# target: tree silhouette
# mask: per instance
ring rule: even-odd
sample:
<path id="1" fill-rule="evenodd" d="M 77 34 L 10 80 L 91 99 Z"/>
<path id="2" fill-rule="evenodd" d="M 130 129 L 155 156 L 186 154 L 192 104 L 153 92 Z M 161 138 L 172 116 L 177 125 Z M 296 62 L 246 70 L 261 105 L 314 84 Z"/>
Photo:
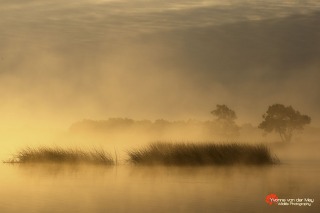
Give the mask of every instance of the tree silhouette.
<path id="1" fill-rule="evenodd" d="M 216 105 L 216 109 L 212 111 L 211 110 L 211 115 L 212 114 L 217 117 L 217 120 L 226 120 L 230 122 L 234 121 L 237 117 L 236 118 L 236 113 L 225 105 L 218 105 L 220 104 Z"/>
<path id="2" fill-rule="evenodd" d="M 311 118 L 310 117 L 306 115 L 302 115 L 299 111 L 295 110 L 290 106 L 285 106 L 281 104 L 274 104 L 270 106 L 269 107 L 266 113 L 262 116 L 264 120 L 260 123 L 258 127 L 264 130 L 265 132 L 270 133 L 273 131 L 277 132 L 280 136 L 282 141 L 285 142 L 290 142 L 292 138 L 292 135 L 295 130 L 302 130 L 305 125 L 310 123 L 311 122 Z"/>
<path id="3" fill-rule="evenodd" d="M 216 119 L 222 130 L 227 136 L 237 136 L 239 133 L 239 127 L 236 125 L 235 120 L 237 118 L 236 113 L 227 106 L 225 105 L 218 105 L 220 104 L 216 105 L 216 109 L 210 112 L 218 119 Z"/>

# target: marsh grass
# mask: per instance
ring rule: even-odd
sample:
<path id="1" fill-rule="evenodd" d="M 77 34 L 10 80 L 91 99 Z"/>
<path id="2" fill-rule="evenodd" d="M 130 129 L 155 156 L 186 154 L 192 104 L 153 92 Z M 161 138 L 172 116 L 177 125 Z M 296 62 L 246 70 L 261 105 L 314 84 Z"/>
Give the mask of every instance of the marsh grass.
<path id="1" fill-rule="evenodd" d="M 274 164 L 280 162 L 277 158 L 272 156 L 267 146 L 261 144 L 257 145 L 241 144 L 234 143 L 230 144 L 197 143 L 174 143 L 176 144 L 168 143 L 158 142 L 139 149 L 135 149 L 128 151 L 129 158 L 128 161 L 133 164 L 152 165 L 184 165 L 188 166 L 199 165 L 231 165 L 238 164 L 253 165 Z"/>
<path id="2" fill-rule="evenodd" d="M 111 165 L 115 164 L 115 163 L 111 155 L 107 153 L 101 149 L 94 149 L 87 151 L 80 149 L 65 149 L 58 147 L 52 148 L 48 147 L 32 148 L 28 147 L 19 151 L 10 159 L 3 163 L 83 163 L 98 164 Z"/>

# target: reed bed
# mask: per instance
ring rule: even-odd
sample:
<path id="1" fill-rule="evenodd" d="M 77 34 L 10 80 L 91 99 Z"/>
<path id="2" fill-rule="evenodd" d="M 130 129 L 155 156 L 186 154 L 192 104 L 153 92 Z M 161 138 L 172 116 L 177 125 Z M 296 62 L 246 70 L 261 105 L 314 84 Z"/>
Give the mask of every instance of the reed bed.
<path id="1" fill-rule="evenodd" d="M 275 164 L 279 162 L 277 158 L 272 156 L 268 147 L 261 144 L 257 145 L 241 144 L 234 143 L 230 144 L 197 143 L 174 143 L 176 144 L 162 142 L 158 142 L 139 149 L 135 149 L 128 151 L 129 159 L 127 160 L 131 163 L 139 165 L 171 165 L 184 166 L 207 165 L 232 165 L 237 164 L 254 165 Z"/>
<path id="2" fill-rule="evenodd" d="M 101 149 L 94 149 L 87 151 L 80 149 L 66 149 L 58 147 L 52 148 L 48 147 L 32 148 L 28 147 L 17 152 L 12 158 L 3 162 L 8 163 L 86 163 L 95 164 L 114 165 L 115 163 L 111 155 L 107 153 Z"/>

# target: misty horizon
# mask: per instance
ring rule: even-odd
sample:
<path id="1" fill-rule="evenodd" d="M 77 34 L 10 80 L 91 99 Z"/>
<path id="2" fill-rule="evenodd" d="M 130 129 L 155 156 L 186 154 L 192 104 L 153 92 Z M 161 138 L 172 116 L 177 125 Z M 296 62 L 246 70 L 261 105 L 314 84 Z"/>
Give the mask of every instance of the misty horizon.
<path id="1" fill-rule="evenodd" d="M 110 117 L 129 117 L 137 119 L 153 119 L 162 118 L 170 120 L 210 119 L 209 113 L 216 104 L 225 103 L 238 113 L 238 123 L 249 123 L 258 124 L 268 106 L 275 103 L 290 105 L 302 112 L 311 116 L 313 125 L 319 126 L 320 122 L 319 108 L 320 100 L 318 78 L 319 56 L 320 28 L 316 23 L 320 16 L 318 10 L 320 6 L 317 1 L 308 1 L 304 3 L 285 1 L 277 4 L 249 1 L 206 1 L 162 2 L 137 0 L 130 3 L 123 1 L 69 1 L 23 2 L 16 0 L 1 2 L 0 25 L 0 76 L 2 104 L 0 106 L 2 122 L 13 125 L 37 123 L 41 126 L 49 121 L 56 126 L 67 126 L 76 120 L 87 119 L 106 119 Z"/>

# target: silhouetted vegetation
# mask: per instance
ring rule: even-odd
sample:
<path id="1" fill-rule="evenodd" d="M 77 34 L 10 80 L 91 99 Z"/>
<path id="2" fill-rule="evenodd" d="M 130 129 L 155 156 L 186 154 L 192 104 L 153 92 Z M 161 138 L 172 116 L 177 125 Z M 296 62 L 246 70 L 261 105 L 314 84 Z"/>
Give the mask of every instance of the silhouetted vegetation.
<path id="1" fill-rule="evenodd" d="M 110 118 L 106 120 L 91 120 L 87 119 L 72 124 L 70 128 L 70 133 L 83 134 L 88 133 L 110 135 L 117 134 L 122 135 L 131 134 L 147 136 L 151 134 L 153 138 L 161 139 L 166 136 L 185 139 L 186 133 L 188 133 L 189 138 L 193 140 L 200 137 L 214 140 L 215 138 L 226 140 L 235 139 L 239 134 L 239 127 L 233 123 L 228 122 L 224 124 L 222 121 L 214 120 L 200 121 L 196 120 L 178 121 L 171 121 L 160 119 L 154 121 L 146 120 L 135 120 L 127 118 Z M 192 135 L 195 137 L 190 137 Z"/>
<path id="2" fill-rule="evenodd" d="M 224 133 L 226 135 L 233 136 L 237 136 L 239 133 L 239 128 L 236 124 L 235 121 L 237 117 L 235 111 L 231 110 L 228 106 L 224 105 L 219 105 L 218 103 L 215 110 L 211 111 L 211 115 L 212 114 L 217 118 L 216 121 L 220 128 Z"/>
<path id="3" fill-rule="evenodd" d="M 57 147 L 55 148 L 43 147 L 38 148 L 28 148 L 20 150 L 17 154 L 14 155 L 12 159 L 4 162 L 7 163 L 84 163 L 97 164 L 112 165 L 115 163 L 111 155 L 100 149 L 95 149 L 88 151 L 84 151 L 80 149 L 65 149 Z"/>
<path id="4" fill-rule="evenodd" d="M 152 132 L 160 131 L 160 132 L 166 129 L 178 127 L 185 127 L 185 128 L 196 125 L 201 125 L 200 122 L 192 120 L 186 121 L 170 121 L 162 119 L 158 119 L 154 121 L 146 120 L 135 120 L 128 118 L 110 118 L 107 120 L 92 120 L 86 119 L 72 124 L 69 131 L 74 132 L 89 131 L 98 132 L 103 132 L 108 133 L 120 130 L 123 131 L 129 130 L 133 130 L 154 131 Z M 206 125 L 203 122 L 202 125 Z"/>
<path id="5" fill-rule="evenodd" d="M 217 117 L 217 120 L 225 120 L 230 122 L 234 122 L 234 121 L 237 117 L 235 112 L 225 105 L 218 105 L 220 104 L 216 105 L 216 109 L 212 111 L 211 110 L 211 115 L 212 114 Z"/>
<path id="6" fill-rule="evenodd" d="M 273 131 L 277 132 L 280 136 L 282 141 L 289 142 L 291 141 L 293 132 L 297 130 L 303 130 L 303 128 L 306 124 L 310 124 L 311 120 L 311 118 L 310 117 L 306 115 L 302 115 L 299 111 L 295 110 L 290 106 L 285 106 L 281 104 L 274 104 L 268 108 L 267 112 L 263 116 L 263 121 L 259 124 L 259 128 L 260 128 L 269 133 Z"/>
<path id="7" fill-rule="evenodd" d="M 217 165 L 250 164 L 254 165 L 273 164 L 278 162 L 277 158 L 272 157 L 268 148 L 264 145 L 248 145 L 232 143 L 234 144 L 217 144 L 209 143 L 197 144 L 175 143 L 177 144 L 164 143 L 158 142 L 160 143 L 154 143 L 142 148 L 128 151 L 129 161 L 134 164 L 153 165 L 187 165 L 185 166 L 194 165 Z"/>

